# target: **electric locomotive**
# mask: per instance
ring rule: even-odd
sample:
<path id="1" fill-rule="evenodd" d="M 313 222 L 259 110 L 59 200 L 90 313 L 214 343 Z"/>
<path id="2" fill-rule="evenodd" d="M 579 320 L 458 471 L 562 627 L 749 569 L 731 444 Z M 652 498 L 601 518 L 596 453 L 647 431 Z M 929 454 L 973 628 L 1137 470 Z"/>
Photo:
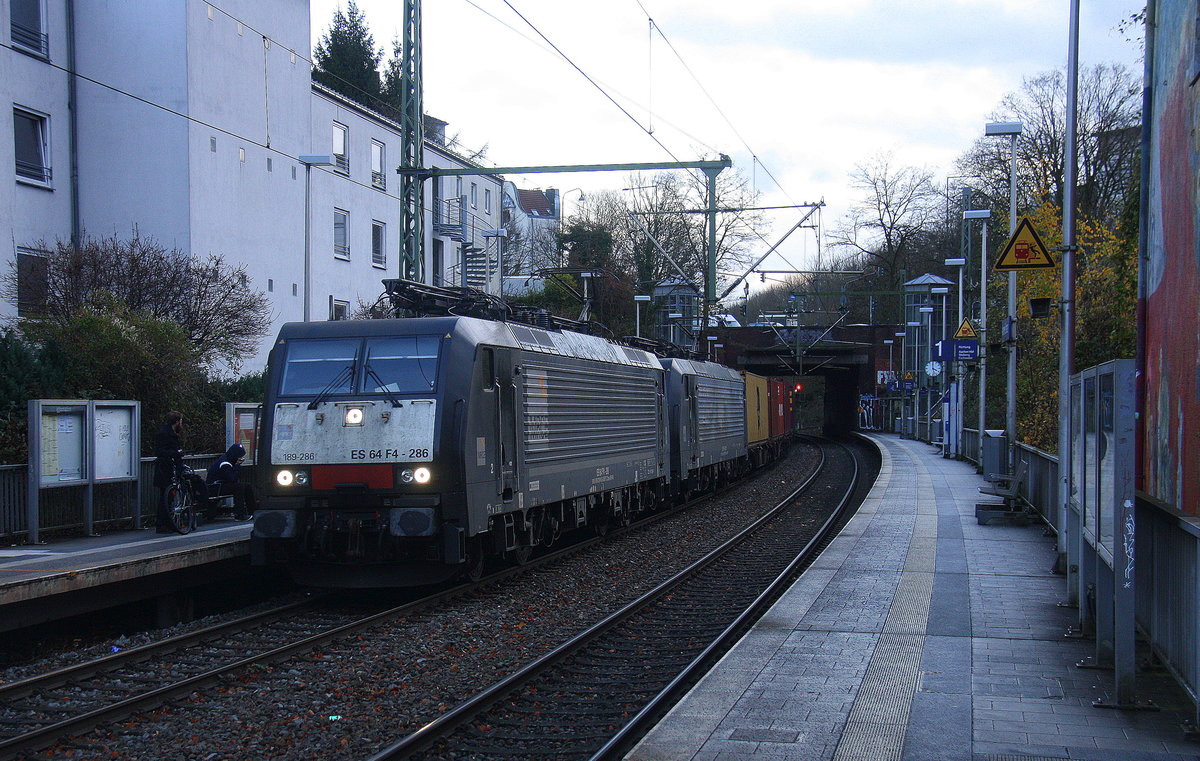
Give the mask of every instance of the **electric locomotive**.
<path id="1" fill-rule="evenodd" d="M 552 544 L 563 531 L 625 523 L 670 495 L 670 446 L 664 389 L 667 372 L 654 354 L 587 335 L 468 317 L 437 317 L 285 324 L 271 352 L 259 437 L 259 491 L 262 496 L 250 540 L 253 564 L 286 563 L 297 581 L 315 586 L 358 587 L 423 585 L 481 572 L 485 557 L 502 556 L 522 563 L 536 546 Z"/>

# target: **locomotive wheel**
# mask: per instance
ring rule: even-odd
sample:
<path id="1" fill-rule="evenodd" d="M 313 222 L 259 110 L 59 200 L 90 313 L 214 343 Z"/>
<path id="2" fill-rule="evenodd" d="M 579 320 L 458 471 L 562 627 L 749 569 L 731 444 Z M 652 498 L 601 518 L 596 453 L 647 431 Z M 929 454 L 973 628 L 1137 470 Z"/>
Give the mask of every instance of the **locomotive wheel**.
<path id="1" fill-rule="evenodd" d="M 512 550 L 512 558 L 516 565 L 521 566 L 525 565 L 528 563 L 533 551 L 533 547 L 528 545 L 523 545 Z"/>

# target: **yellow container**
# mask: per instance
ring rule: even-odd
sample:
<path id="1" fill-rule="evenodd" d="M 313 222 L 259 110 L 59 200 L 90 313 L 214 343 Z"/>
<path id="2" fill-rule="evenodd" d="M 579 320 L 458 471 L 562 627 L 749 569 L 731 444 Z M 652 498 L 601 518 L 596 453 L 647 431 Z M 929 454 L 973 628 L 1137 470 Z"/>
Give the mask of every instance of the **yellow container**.
<path id="1" fill-rule="evenodd" d="M 750 445 L 767 439 L 769 435 L 768 394 L 767 378 L 744 372 L 745 386 L 747 440 Z"/>

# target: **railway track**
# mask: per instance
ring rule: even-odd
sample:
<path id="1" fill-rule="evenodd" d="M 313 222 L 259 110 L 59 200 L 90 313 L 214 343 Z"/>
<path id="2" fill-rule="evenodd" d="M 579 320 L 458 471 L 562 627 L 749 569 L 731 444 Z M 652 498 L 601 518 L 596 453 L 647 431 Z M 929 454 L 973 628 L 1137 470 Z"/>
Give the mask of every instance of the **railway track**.
<path id="1" fill-rule="evenodd" d="M 217 683 L 248 667 L 281 661 L 389 619 L 412 615 L 470 594 L 501 580 L 554 562 L 569 554 L 583 552 L 598 542 L 615 539 L 716 495 L 709 495 L 608 533 L 606 537 L 586 540 L 534 557 L 520 567 L 504 568 L 470 584 L 466 584 L 398 606 L 377 606 L 365 616 L 327 603 L 332 596 L 323 594 L 304 600 L 0 686 L 0 759 L 8 759 L 49 746 L 64 737 L 76 736 L 96 726 L 111 723 L 170 702 Z"/>
<path id="2" fill-rule="evenodd" d="M 859 480 L 860 459 L 853 446 L 825 443 L 822 467 L 803 485 L 753 525 L 664 583 L 533 663 L 455 707 L 440 718 L 376 754 L 370 761 L 416 758 L 445 759 L 616 759 L 754 622 L 820 552 L 850 516 L 865 492 Z M 813 526 L 813 499 L 830 503 L 819 526 Z"/>

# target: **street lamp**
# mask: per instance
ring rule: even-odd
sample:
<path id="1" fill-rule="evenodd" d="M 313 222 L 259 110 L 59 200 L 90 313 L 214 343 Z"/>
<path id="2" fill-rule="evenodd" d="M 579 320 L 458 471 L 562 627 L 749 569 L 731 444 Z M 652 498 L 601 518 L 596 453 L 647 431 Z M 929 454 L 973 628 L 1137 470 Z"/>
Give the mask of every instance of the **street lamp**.
<path id="1" fill-rule="evenodd" d="M 1016 299 L 1017 293 L 1016 272 L 1012 270 L 1008 271 L 1007 318 L 1004 333 L 1004 341 L 1008 349 L 1007 366 L 1006 432 L 1008 439 L 1007 473 L 1015 473 L 1016 424 L 1016 365 L 1017 361 L 1016 342 Z M 1016 140 L 1023 130 L 1022 122 L 993 122 L 985 125 L 985 136 L 1006 136 L 1010 138 L 1011 161 L 1009 183 L 1009 238 L 1013 236 L 1017 227 L 1016 212 Z"/>
<path id="2" fill-rule="evenodd" d="M 298 156 L 298 160 L 305 166 L 305 208 L 304 231 L 304 261 L 303 276 L 304 284 L 303 321 L 310 322 L 311 288 L 311 233 L 310 229 L 311 189 L 311 166 L 329 166 L 334 164 L 334 157 L 330 154 L 303 154 Z"/>
<path id="3" fill-rule="evenodd" d="M 681 345 L 676 339 L 679 327 L 677 322 L 683 318 L 683 314 L 678 312 L 668 313 L 668 320 L 671 325 L 671 335 L 670 342 L 679 345 Z"/>
<path id="4" fill-rule="evenodd" d="M 562 259 L 562 255 L 563 251 L 561 242 L 564 234 L 565 226 L 565 205 L 566 197 L 569 193 L 578 192 L 580 193 L 578 201 L 581 206 L 586 202 L 586 195 L 582 189 L 577 187 L 563 192 L 560 197 L 559 202 L 558 214 L 559 218 L 559 252 L 560 256 L 559 265 L 564 266 Z"/>
<path id="5" fill-rule="evenodd" d="M 941 295 L 941 309 L 939 314 L 941 327 L 941 339 L 944 353 L 947 335 L 946 297 L 950 288 L 946 286 L 935 286 L 931 288 L 931 293 L 935 295 Z M 938 403 L 942 405 L 941 401 L 944 397 L 943 392 L 948 381 L 949 369 L 949 363 L 944 358 L 944 354 L 942 359 L 937 360 L 941 366 L 941 372 L 938 376 Z M 949 416 L 948 403 L 943 406 L 942 425 L 942 443 L 943 457 L 947 453 L 950 438 L 947 429 Z"/>
<path id="6" fill-rule="evenodd" d="M 963 423 L 963 374 L 962 362 L 955 358 L 954 362 L 955 374 L 955 380 L 951 388 L 952 397 L 951 404 L 953 423 L 950 433 L 951 445 L 950 453 L 952 457 L 958 457 L 961 453 L 961 443 Z M 963 311 L 963 291 L 964 273 L 966 262 L 966 258 L 949 258 L 945 260 L 946 266 L 958 268 L 958 293 L 956 317 L 960 326 L 964 318 Z"/>
<path id="7" fill-rule="evenodd" d="M 923 366 L 918 360 L 919 372 L 923 375 L 926 394 L 926 431 L 929 444 L 933 441 L 932 424 L 932 416 L 933 396 L 932 392 L 934 375 L 929 372 L 933 364 L 932 355 L 933 333 L 933 319 L 934 307 L 926 305 L 918 308 L 918 312 L 928 317 L 925 323 L 926 333 L 926 362 Z"/>
<path id="8" fill-rule="evenodd" d="M 987 256 L 988 224 L 991 214 L 991 210 L 967 210 L 963 212 L 964 220 L 982 219 L 981 254 L 980 310 L 979 341 L 979 378 L 978 449 L 979 463 L 982 468 L 982 449 L 985 426 L 987 349 L 985 340 L 987 331 L 987 298 L 986 294 L 988 265 Z"/>
<path id="9" fill-rule="evenodd" d="M 640 338 L 640 323 L 641 303 L 651 302 L 651 296 L 647 295 L 635 295 L 634 297 L 636 313 L 636 336 Z"/>

